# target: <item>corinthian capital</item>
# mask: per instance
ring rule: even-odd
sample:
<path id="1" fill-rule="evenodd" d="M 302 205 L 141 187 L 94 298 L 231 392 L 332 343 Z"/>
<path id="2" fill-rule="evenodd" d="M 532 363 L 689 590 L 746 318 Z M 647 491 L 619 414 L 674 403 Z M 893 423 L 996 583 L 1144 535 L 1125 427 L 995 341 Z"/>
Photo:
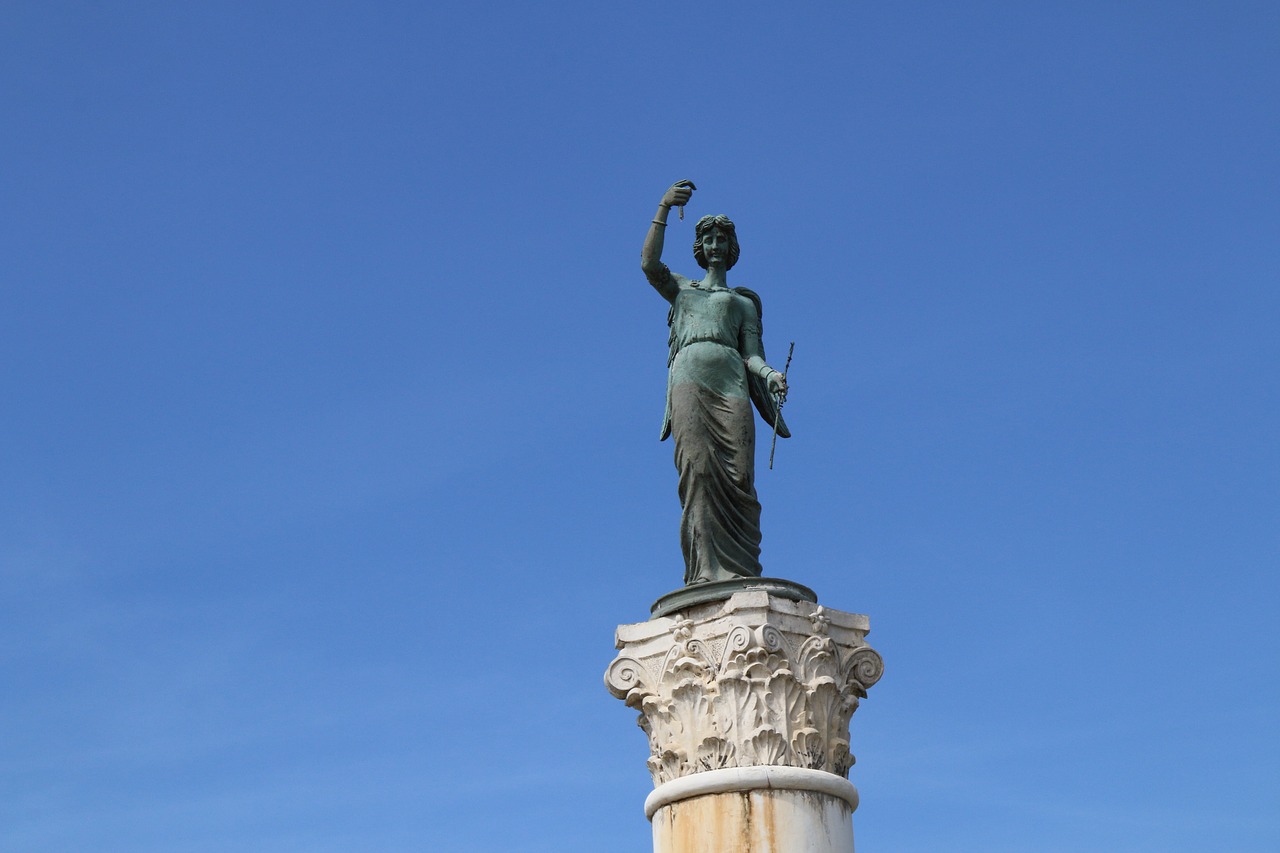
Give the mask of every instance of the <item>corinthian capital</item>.
<path id="1" fill-rule="evenodd" d="M 883 660 L 864 640 L 869 627 L 865 616 L 829 610 L 806 601 L 794 601 L 748 590 L 721 601 L 690 607 L 674 615 L 618 627 L 616 645 L 620 652 L 604 675 L 609 692 L 640 712 L 638 723 L 648 736 L 651 750 L 648 765 L 656 785 L 698 772 L 732 767 L 781 766 L 820 770 L 846 778 L 854 759 L 849 749 L 849 722 L 860 701 L 883 673 Z"/>

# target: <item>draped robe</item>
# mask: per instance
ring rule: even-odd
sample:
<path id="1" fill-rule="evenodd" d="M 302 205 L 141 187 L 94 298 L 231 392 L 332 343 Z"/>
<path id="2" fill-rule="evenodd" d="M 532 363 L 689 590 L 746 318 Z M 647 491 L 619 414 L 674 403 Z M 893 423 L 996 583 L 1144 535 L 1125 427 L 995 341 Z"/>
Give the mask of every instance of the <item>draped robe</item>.
<path id="1" fill-rule="evenodd" d="M 755 427 L 752 402 L 771 425 L 778 412 L 761 379 L 749 373 L 744 361 L 753 354 L 763 356 L 759 297 L 744 288 L 711 288 L 670 275 L 664 268 L 673 296 L 669 315 L 670 347 L 667 404 L 661 438 L 674 435 L 681 507 L 681 546 L 686 568 L 685 584 L 760 576 L 760 506 L 754 485 Z M 779 436 L 789 436 L 784 424 L 779 423 Z"/>

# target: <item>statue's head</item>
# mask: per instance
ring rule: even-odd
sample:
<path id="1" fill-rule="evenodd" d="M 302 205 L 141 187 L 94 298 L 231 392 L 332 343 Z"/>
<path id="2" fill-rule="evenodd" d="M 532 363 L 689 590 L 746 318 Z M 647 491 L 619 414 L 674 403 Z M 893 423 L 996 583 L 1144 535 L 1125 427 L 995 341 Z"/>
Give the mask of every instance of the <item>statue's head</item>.
<path id="1" fill-rule="evenodd" d="M 729 245 L 725 266 L 726 270 L 732 268 L 738 259 L 740 252 L 734 224 L 726 215 L 706 215 L 697 222 L 695 227 L 694 258 L 700 267 L 707 270 L 708 264 L 703 248 L 703 236 L 718 228 L 728 239 Z"/>

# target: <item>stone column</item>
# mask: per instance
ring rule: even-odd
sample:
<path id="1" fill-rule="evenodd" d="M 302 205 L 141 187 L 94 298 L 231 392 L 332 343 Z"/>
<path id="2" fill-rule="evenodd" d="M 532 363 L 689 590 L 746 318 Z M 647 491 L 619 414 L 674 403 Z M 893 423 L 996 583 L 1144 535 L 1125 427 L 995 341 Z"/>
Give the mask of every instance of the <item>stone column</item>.
<path id="1" fill-rule="evenodd" d="M 651 754 L 647 763 L 656 788 L 645 801 L 645 813 L 652 821 L 655 853 L 853 853 L 852 813 L 858 802 L 857 790 L 846 778 L 854 760 L 849 750 L 849 722 L 860 701 L 883 672 L 883 660 L 864 640 L 869 628 L 866 616 L 828 610 L 813 603 L 747 589 L 720 601 L 699 603 L 647 622 L 619 626 L 615 640 L 619 653 L 604 675 L 609 692 L 640 712 L 638 723 L 648 736 Z"/>

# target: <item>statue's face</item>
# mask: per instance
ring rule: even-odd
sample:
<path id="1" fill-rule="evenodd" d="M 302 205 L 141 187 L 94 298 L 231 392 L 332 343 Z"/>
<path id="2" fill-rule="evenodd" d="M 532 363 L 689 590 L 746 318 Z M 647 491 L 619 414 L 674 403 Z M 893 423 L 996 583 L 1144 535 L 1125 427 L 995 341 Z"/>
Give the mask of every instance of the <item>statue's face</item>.
<path id="1" fill-rule="evenodd" d="M 718 227 L 714 227 L 704 234 L 701 239 L 701 246 L 703 254 L 709 266 L 715 265 L 724 266 L 727 262 L 729 252 L 730 242 L 728 235 Z"/>

